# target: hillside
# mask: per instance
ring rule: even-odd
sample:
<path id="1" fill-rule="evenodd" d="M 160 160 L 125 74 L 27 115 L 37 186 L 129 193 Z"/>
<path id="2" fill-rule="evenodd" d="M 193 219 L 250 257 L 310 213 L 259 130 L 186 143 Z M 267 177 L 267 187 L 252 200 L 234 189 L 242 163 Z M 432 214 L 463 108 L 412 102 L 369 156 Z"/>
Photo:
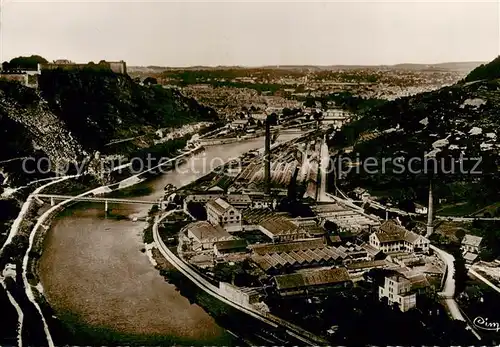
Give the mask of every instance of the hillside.
<path id="1" fill-rule="evenodd" d="M 480 80 L 485 80 L 500 79 L 500 55 L 497 58 L 490 62 L 486 64 L 482 64 L 471 71 L 468 75 L 464 80 L 466 82 L 470 82 Z"/>
<path id="2" fill-rule="evenodd" d="M 378 164 L 364 169 L 362 164 L 358 171 L 352 169 L 345 180 L 340 182 L 346 190 L 359 186 L 369 189 L 376 195 L 390 197 L 396 204 L 408 200 L 426 202 L 429 178 L 431 174 L 435 179 L 436 194 L 451 201 L 467 200 L 479 206 L 498 199 L 500 189 L 498 167 L 500 116 L 500 79 L 480 82 L 454 85 L 432 92 L 399 99 L 366 110 L 363 117 L 345 126 L 330 141 L 330 145 L 337 148 L 353 147 L 352 153 L 342 155 L 366 163 L 368 159 Z M 479 165 L 475 168 L 477 160 L 471 158 L 481 158 Z M 423 165 L 428 154 L 427 168 Z M 435 169 L 432 157 L 438 162 Z M 461 169 L 460 162 L 461 155 L 463 160 Z M 404 166 L 402 171 L 397 164 Z M 418 158 L 411 162 L 411 158 Z M 394 160 L 400 158 L 398 163 Z"/>
<path id="3" fill-rule="evenodd" d="M 57 167 L 63 167 L 69 163 L 76 164 L 97 152 L 110 151 L 105 145 L 113 140 L 134 137 L 150 133 L 160 128 L 176 127 L 196 121 L 213 120 L 217 118 L 215 111 L 199 104 L 192 98 L 186 98 L 177 91 L 165 89 L 160 86 L 147 87 L 136 84 L 130 77 L 107 71 L 86 70 L 70 71 L 55 70 L 43 72 L 39 78 L 39 92 L 16 83 L 0 81 L 0 130 L 2 134 L 0 144 L 3 149 L 0 155 L 0 172 L 11 179 L 23 182 L 32 178 L 27 178 L 21 171 L 21 160 L 12 160 L 20 157 L 33 156 L 38 157 L 47 156 L 52 164 L 51 171 L 55 171 Z"/>

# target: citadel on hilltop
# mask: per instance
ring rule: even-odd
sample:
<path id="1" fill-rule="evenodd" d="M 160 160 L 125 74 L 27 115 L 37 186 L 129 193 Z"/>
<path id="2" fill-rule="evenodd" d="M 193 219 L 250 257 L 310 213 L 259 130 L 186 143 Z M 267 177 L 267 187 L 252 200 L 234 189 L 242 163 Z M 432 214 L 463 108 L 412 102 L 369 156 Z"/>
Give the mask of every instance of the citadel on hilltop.
<path id="1" fill-rule="evenodd" d="M 63 60 L 57 60 L 52 63 L 48 63 L 38 64 L 38 73 L 40 74 L 42 70 L 47 70 L 62 69 L 67 70 L 95 68 L 97 69 L 106 68 L 116 73 L 127 74 L 127 69 L 125 61 L 122 60 L 117 62 L 108 62 L 103 60 L 96 64 L 92 62 L 88 63 L 75 63 L 65 59 Z"/>
<path id="2" fill-rule="evenodd" d="M 105 70 L 110 70 L 118 74 L 127 74 L 127 67 L 125 61 L 108 62 L 102 59 L 98 64 L 92 62 L 86 63 L 75 63 L 69 60 L 62 59 L 60 60 L 56 60 L 51 63 L 38 63 L 36 68 L 15 68 L 7 70 L 3 69 L 0 72 L 0 79 L 17 82 L 22 84 L 28 87 L 37 88 L 38 84 L 38 76 L 45 70 L 52 70 L 61 69 L 66 71 L 86 69 Z"/>

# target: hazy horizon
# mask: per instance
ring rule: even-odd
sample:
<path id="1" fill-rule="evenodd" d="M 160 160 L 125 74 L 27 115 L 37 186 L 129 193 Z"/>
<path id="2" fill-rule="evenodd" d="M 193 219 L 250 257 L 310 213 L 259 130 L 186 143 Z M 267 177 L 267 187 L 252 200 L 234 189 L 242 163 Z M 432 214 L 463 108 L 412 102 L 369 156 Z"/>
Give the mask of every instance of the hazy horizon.
<path id="1" fill-rule="evenodd" d="M 361 2 L 244 2 L 240 1 L 210 2 L 119 2 L 33 1 L 3 0 L 1 9 L 0 60 L 9 60 L 15 56 L 37 54 L 49 60 L 68 59 L 78 62 L 109 60 L 124 60 L 131 66 L 191 67 L 196 66 L 214 67 L 221 66 L 255 67 L 270 66 L 328 66 L 343 65 L 374 66 L 404 64 L 480 63 L 492 60 L 500 54 L 500 4 L 496 1 L 474 2 L 437 1 L 380 2 L 372 0 Z"/>
<path id="2" fill-rule="evenodd" d="M 432 65 L 455 64 L 481 64 L 489 62 L 497 57 L 493 57 L 493 58 L 489 60 L 479 61 L 456 61 L 434 62 L 429 63 L 425 62 L 420 63 L 404 62 L 392 64 L 331 64 L 327 65 L 307 64 L 284 64 L 280 65 L 274 64 L 252 65 L 187 65 L 183 66 L 163 65 L 146 64 L 140 65 L 133 65 L 127 64 L 128 66 L 137 67 L 155 67 L 178 68 L 193 68 L 198 67 L 215 68 L 219 67 L 240 68 L 252 68 L 281 67 L 285 67 L 289 66 L 296 67 L 300 67 L 309 66 L 321 68 L 322 67 L 341 66 L 354 67 L 352 66 L 371 67 L 391 66 L 400 65 Z"/>

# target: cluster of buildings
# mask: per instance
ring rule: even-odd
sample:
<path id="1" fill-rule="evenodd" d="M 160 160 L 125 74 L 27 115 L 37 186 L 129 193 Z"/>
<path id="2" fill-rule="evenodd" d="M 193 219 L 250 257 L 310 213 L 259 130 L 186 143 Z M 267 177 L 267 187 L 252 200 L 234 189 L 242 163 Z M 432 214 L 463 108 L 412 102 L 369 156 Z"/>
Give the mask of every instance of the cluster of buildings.
<path id="1" fill-rule="evenodd" d="M 427 276 L 441 277 L 444 271 L 429 254 L 429 240 L 421 235 L 406 229 L 399 222 L 388 220 L 382 223 L 379 218 L 341 203 L 317 203 L 309 207 L 309 213 L 293 218 L 287 212 L 277 212 L 277 190 L 270 192 L 270 183 L 286 183 L 300 176 L 305 179 L 310 179 L 311 162 L 318 162 L 317 143 L 307 142 L 288 144 L 286 149 L 272 153 L 267 138 L 265 152 L 273 158 L 272 163 L 262 163 L 262 153 L 257 153 L 232 175 L 228 166 L 222 172 L 198 184 L 198 189 L 203 186 L 204 192 L 190 193 L 186 191 L 184 197 L 184 211 L 192 216 L 201 210 L 206 211 L 206 218 L 185 226 L 182 231 L 179 245 L 180 255 L 192 265 L 210 270 L 220 263 L 232 265 L 242 262 L 250 264 L 252 276 L 257 276 L 260 287 L 239 289 L 233 285 L 227 288 L 228 293 L 243 300 L 259 301 L 254 296 L 277 296 L 286 298 L 325 294 L 350 287 L 372 269 L 391 270 L 378 292 L 380 299 L 387 298 L 388 302 L 397 304 L 403 312 L 415 307 L 418 294 L 421 290 L 429 287 Z M 251 188 L 257 175 L 261 186 Z M 288 168 L 285 163 L 293 163 L 293 169 L 282 170 L 278 167 Z M 309 168 L 302 173 L 302 164 L 307 160 Z M 293 171 L 290 176 L 281 174 L 288 171 Z M 263 184 L 265 193 L 258 192 Z"/>
<path id="2" fill-rule="evenodd" d="M 392 269 L 399 272 L 386 278 L 384 286 L 380 287 L 379 296 L 398 306 L 403 312 L 415 307 L 418 293 L 415 286 L 429 287 L 426 276 L 427 271 L 410 272 L 415 268 L 426 269 L 426 258 L 429 251 L 429 240 L 423 236 L 407 230 L 395 221 L 387 221 L 382 224 L 373 222 L 376 219 L 356 212 L 348 216 L 344 214 L 327 215 L 340 210 L 320 208 L 328 205 L 316 205 L 318 213 L 315 217 L 301 218 L 291 218 L 285 213 L 278 213 L 268 205 L 256 205 L 249 194 L 241 194 L 209 193 L 205 194 L 193 194 L 185 197 L 185 208 L 189 209 L 186 202 L 196 202 L 204 205 L 207 215 L 207 220 L 195 222 L 186 226 L 184 230 L 187 237 L 189 246 L 187 252 L 203 253 L 209 261 L 202 266 L 208 268 L 220 262 L 232 262 L 246 259 L 259 271 L 262 280 L 272 286 L 275 294 L 284 297 L 292 297 L 324 294 L 334 290 L 342 290 L 350 287 L 367 271 L 374 268 Z M 322 221 L 336 218 L 350 220 L 356 232 L 351 232 L 349 239 L 329 234 L 322 226 Z M 368 239 L 364 241 L 355 235 L 368 234 Z M 433 275 L 443 275 L 439 268 Z M 201 266 L 194 261 L 194 265 Z"/>

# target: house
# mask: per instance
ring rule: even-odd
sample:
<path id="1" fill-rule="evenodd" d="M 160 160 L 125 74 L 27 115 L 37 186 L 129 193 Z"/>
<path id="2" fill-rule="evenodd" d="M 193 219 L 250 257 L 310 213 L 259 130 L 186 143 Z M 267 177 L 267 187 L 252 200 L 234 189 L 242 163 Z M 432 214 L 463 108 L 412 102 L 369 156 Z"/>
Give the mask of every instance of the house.
<path id="1" fill-rule="evenodd" d="M 209 201 L 215 199 L 216 199 L 222 196 L 222 194 L 215 192 L 208 192 L 210 193 L 200 194 L 191 194 L 186 196 L 183 200 L 183 210 L 187 213 L 189 212 L 188 207 L 189 203 L 200 203 L 204 205 L 205 204 Z"/>
<path id="2" fill-rule="evenodd" d="M 416 293 L 410 289 L 412 289 L 411 282 L 402 275 L 399 274 L 384 278 L 385 279 L 384 287 L 380 286 L 379 289 L 379 298 L 380 300 L 385 297 L 388 298 L 388 304 L 397 304 L 402 312 L 405 312 L 416 306 Z"/>
<path id="3" fill-rule="evenodd" d="M 361 196 L 361 200 L 364 202 L 368 201 L 369 200 L 371 196 L 368 192 L 364 192 Z"/>
<path id="4" fill-rule="evenodd" d="M 233 129 L 245 129 L 249 122 L 249 119 L 238 119 L 231 122 L 230 127 Z"/>
<path id="5" fill-rule="evenodd" d="M 472 264 L 477 258 L 480 251 L 481 241 L 482 243 L 482 237 L 475 236 L 470 234 L 466 234 L 463 239 L 461 244 L 461 248 L 463 252 L 463 256 L 466 261 L 468 264 Z"/>
<path id="6" fill-rule="evenodd" d="M 193 243 L 193 249 L 213 249 L 214 245 L 216 242 L 233 240 L 235 238 L 220 226 L 214 226 L 204 220 L 199 222 L 192 223 L 187 226 L 187 235 Z"/>
<path id="7" fill-rule="evenodd" d="M 466 234 L 463 239 L 461 244 L 461 248 L 465 254 L 465 252 L 470 252 L 478 254 L 480 251 L 480 246 L 482 241 L 482 237 L 475 236 L 470 234 Z"/>
<path id="8" fill-rule="evenodd" d="M 392 221 L 387 221 L 380 226 L 379 230 L 371 234 L 369 238 L 369 244 L 373 247 L 385 253 L 398 252 L 423 252 L 425 253 L 429 251 L 429 240 L 423 236 L 410 231 Z"/>
<path id="9" fill-rule="evenodd" d="M 59 60 L 54 60 L 54 64 L 66 65 L 70 64 L 74 64 L 75 63 L 67 59 L 57 59 Z"/>
<path id="10" fill-rule="evenodd" d="M 467 264 L 471 264 L 475 262 L 478 257 L 478 254 L 470 252 L 467 252 L 463 254 L 463 257 Z"/>
<path id="11" fill-rule="evenodd" d="M 249 307 L 250 305 L 255 304 L 259 302 L 262 295 L 262 292 L 255 288 L 249 287 L 238 287 L 225 282 L 219 282 L 219 289 L 223 296 L 233 301 L 238 303 L 243 306 Z"/>
<path id="12" fill-rule="evenodd" d="M 276 290 L 280 296 L 285 297 L 307 295 L 313 295 L 326 294 L 330 291 L 346 288 L 352 285 L 352 282 L 346 268 L 336 268 L 332 269 L 315 270 L 304 272 L 274 276 L 273 279 L 274 285 Z"/>
<path id="13" fill-rule="evenodd" d="M 427 214 L 428 212 L 428 208 L 425 206 L 419 204 L 415 204 L 415 212 L 418 214 Z"/>
<path id="14" fill-rule="evenodd" d="M 269 208 L 273 209 L 276 207 L 277 203 L 276 199 L 271 198 L 264 195 L 256 194 L 252 194 L 251 199 L 252 199 L 252 203 L 251 208 L 256 209 L 264 209 Z"/>
<path id="15" fill-rule="evenodd" d="M 270 238 L 275 242 L 293 241 L 294 240 L 303 239 L 307 237 L 307 233 L 304 229 L 297 225 L 287 218 L 282 216 L 277 216 L 265 219 L 259 223 L 258 228 L 262 233 Z"/>
<path id="16" fill-rule="evenodd" d="M 235 240 L 220 241 L 215 243 L 214 246 L 214 254 L 217 256 L 222 256 L 229 253 L 244 252 L 248 251 L 247 250 L 247 244 L 246 240 L 240 239 L 233 239 Z"/>
<path id="17" fill-rule="evenodd" d="M 355 197 L 355 198 L 360 199 L 362 198 L 362 196 L 366 191 L 366 189 L 360 187 L 356 187 L 352 192 Z"/>
<path id="18" fill-rule="evenodd" d="M 206 204 L 207 218 L 210 223 L 215 226 L 220 226 L 226 230 L 230 232 L 242 231 L 242 222 L 241 213 L 237 209 L 221 198 L 214 199 L 216 200 L 211 200 Z"/>
<path id="19" fill-rule="evenodd" d="M 252 200 L 249 195 L 245 194 L 228 194 L 226 197 L 227 202 L 231 205 L 238 209 L 243 209 L 247 208 L 252 205 Z"/>

